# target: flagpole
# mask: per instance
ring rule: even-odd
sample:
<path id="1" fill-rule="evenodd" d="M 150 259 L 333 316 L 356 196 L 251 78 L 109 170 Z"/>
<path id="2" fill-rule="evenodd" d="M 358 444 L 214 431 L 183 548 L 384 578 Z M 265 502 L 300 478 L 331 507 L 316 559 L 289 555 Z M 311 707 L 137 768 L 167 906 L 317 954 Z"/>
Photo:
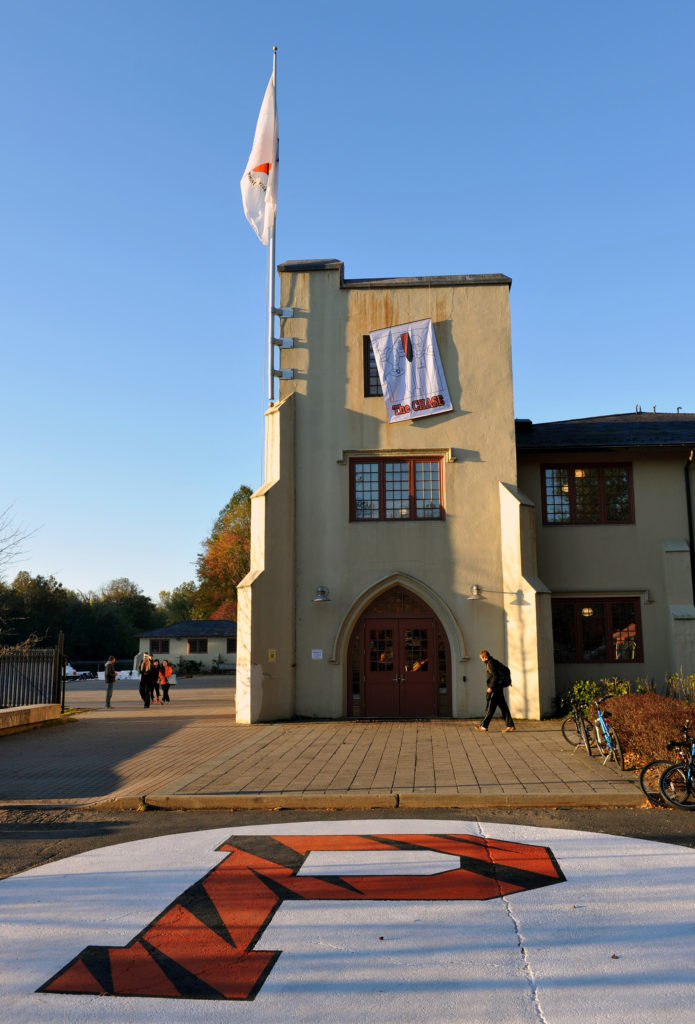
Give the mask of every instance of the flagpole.
<path id="1" fill-rule="evenodd" d="M 274 329 L 275 283 L 276 224 L 277 212 L 275 211 L 269 237 L 268 248 L 268 285 L 267 328 L 268 399 L 268 403 L 271 407 L 274 402 L 274 348 L 273 341 Z M 273 46 L 273 76 L 276 119 L 277 117 L 277 79 L 276 75 L 277 63 L 277 46 Z"/>

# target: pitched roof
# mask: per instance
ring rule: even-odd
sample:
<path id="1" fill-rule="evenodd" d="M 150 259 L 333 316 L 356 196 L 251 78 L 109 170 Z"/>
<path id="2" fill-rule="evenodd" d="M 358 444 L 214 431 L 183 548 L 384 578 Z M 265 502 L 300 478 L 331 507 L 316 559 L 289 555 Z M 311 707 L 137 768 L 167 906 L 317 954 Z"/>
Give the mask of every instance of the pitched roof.
<path id="1" fill-rule="evenodd" d="M 524 452 L 562 450 L 588 450 L 617 448 L 668 447 L 676 448 L 695 447 L 695 414 L 681 413 L 636 412 L 630 413 L 549 422 L 536 424 L 529 420 L 516 420 L 517 451 Z"/>
<path id="2" fill-rule="evenodd" d="M 187 620 L 136 635 L 143 638 L 150 637 L 166 637 L 207 638 L 237 636 L 237 625 L 234 621 L 222 619 L 216 620 L 207 619 L 203 620 Z"/>

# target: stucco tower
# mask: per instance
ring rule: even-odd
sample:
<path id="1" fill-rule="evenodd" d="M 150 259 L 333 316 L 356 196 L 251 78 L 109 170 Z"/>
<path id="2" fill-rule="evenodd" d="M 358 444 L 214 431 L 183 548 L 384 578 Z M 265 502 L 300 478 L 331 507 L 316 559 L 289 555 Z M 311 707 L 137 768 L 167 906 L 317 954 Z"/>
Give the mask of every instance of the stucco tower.
<path id="1" fill-rule="evenodd" d="M 510 665 L 514 682 L 509 697 L 513 715 L 535 719 L 548 710 L 554 693 L 549 594 L 536 577 L 533 507 L 517 487 L 509 306 L 510 279 L 500 274 L 392 279 L 344 280 L 342 261 L 291 261 L 280 266 L 282 306 L 294 312 L 281 322 L 283 335 L 294 337 L 293 347 L 282 348 L 279 401 L 266 412 L 265 482 L 252 498 L 251 570 L 238 589 L 237 718 L 241 723 L 294 717 L 472 717 L 481 713 L 485 703 L 484 668 L 476 655 L 484 647 Z M 402 358 L 417 361 L 417 325 L 431 321 L 452 410 L 444 412 L 438 398 L 416 397 L 411 406 L 422 414 L 390 423 L 373 333 L 401 324 Z"/>

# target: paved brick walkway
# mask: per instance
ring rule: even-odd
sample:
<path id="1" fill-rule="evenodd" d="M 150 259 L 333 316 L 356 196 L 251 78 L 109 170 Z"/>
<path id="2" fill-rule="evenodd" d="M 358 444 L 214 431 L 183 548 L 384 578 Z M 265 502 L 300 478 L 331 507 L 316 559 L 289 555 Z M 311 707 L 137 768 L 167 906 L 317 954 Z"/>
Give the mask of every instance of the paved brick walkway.
<path id="1" fill-rule="evenodd" d="M 132 808 L 144 797 L 153 806 L 173 808 L 316 808 L 537 806 L 638 805 L 644 801 L 633 776 L 602 765 L 601 759 L 572 749 L 563 740 L 556 722 L 518 722 L 516 733 L 503 734 L 501 720 L 494 722 L 488 734 L 477 733 L 471 721 L 361 722 L 292 722 L 246 726 L 234 724 L 234 686 L 228 677 L 184 680 L 172 691 L 172 704 L 143 709 L 134 682 L 118 683 L 111 712 L 103 709 L 103 688 L 93 681 L 69 685 L 66 704 L 92 709 L 58 725 L 0 737 L 3 769 L 0 785 L 0 804 L 104 804 L 111 808 Z"/>

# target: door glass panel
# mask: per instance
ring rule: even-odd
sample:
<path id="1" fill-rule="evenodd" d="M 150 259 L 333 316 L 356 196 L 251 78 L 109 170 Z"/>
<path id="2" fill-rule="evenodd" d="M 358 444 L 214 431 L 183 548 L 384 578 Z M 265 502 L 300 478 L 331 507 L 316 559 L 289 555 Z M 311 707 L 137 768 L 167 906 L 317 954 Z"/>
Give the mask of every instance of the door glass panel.
<path id="1" fill-rule="evenodd" d="M 576 502 L 576 523 L 595 523 L 600 521 L 600 506 L 598 469 L 594 467 L 574 469 Z"/>
<path id="2" fill-rule="evenodd" d="M 412 628 L 404 630 L 403 638 L 404 644 L 404 672 L 425 672 L 428 668 L 428 629 L 422 629 Z"/>
<path id="3" fill-rule="evenodd" d="M 394 662 L 393 633 L 392 629 L 369 629 L 369 667 L 371 672 L 393 672 Z"/>
<path id="4" fill-rule="evenodd" d="M 545 472 L 545 489 L 547 520 L 551 523 L 569 522 L 571 517 L 569 494 L 569 480 L 567 468 L 547 468 Z"/>
<path id="5" fill-rule="evenodd" d="M 637 653 L 637 634 L 635 618 L 635 602 L 615 602 L 612 606 L 612 637 L 614 649 L 611 653 L 614 661 L 632 661 L 636 659 Z"/>
<path id="6" fill-rule="evenodd" d="M 440 489 L 439 478 L 439 462 L 432 461 L 430 462 L 415 462 L 415 471 L 416 518 L 421 519 L 433 518 L 437 519 L 441 517 Z"/>
<path id="7" fill-rule="evenodd" d="M 408 462 L 387 462 L 385 466 L 385 519 L 393 519 L 410 518 L 409 479 Z"/>
<path id="8" fill-rule="evenodd" d="M 554 650 L 554 658 L 556 662 L 572 662 L 577 660 L 576 626 L 574 605 L 570 602 L 554 601 L 552 605 L 552 623 Z"/>
<path id="9" fill-rule="evenodd" d="M 366 520 L 379 519 L 379 496 L 378 463 L 356 463 L 355 474 L 355 492 L 354 496 L 355 506 L 355 519 L 360 520 Z"/>
<path id="10" fill-rule="evenodd" d="M 606 498 L 606 518 L 609 523 L 629 522 L 631 513 L 628 468 L 623 466 L 609 467 L 604 468 L 604 482 Z"/>
<path id="11" fill-rule="evenodd" d="M 585 661 L 606 661 L 605 615 L 603 603 L 587 603 L 581 610 L 581 621 L 583 656 Z"/>
<path id="12" fill-rule="evenodd" d="M 447 666 L 446 647 L 442 636 L 438 635 L 438 680 L 439 692 L 444 694 L 448 693 Z"/>

